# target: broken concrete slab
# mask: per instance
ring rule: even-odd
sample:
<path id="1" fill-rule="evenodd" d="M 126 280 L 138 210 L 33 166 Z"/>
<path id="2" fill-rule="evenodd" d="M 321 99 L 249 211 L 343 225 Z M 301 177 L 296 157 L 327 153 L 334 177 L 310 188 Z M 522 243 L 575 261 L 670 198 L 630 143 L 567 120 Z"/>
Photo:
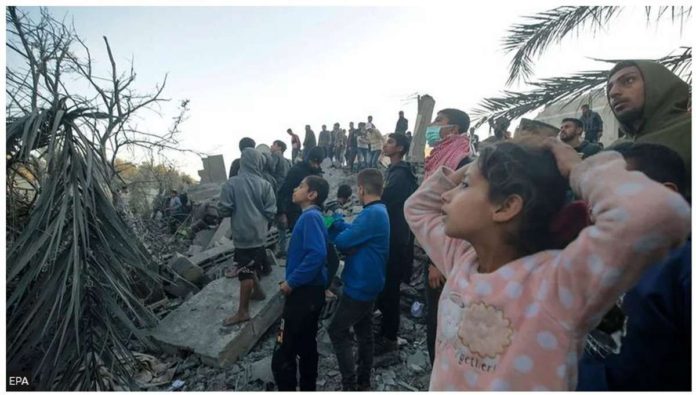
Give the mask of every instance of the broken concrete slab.
<path id="1" fill-rule="evenodd" d="M 196 233 L 192 243 L 194 245 L 203 247 L 207 247 L 214 236 L 216 231 L 212 229 L 203 229 Z M 204 249 L 206 248 L 201 248 Z"/>
<path id="2" fill-rule="evenodd" d="M 281 315 L 284 301 L 278 290 L 278 283 L 284 279 L 284 270 L 275 270 L 269 276 L 262 278 L 261 284 L 268 297 L 262 301 L 252 301 L 250 307 L 251 320 L 232 327 L 222 327 L 222 320 L 235 313 L 238 307 L 238 303 L 240 282 L 236 279 L 222 278 L 212 282 L 202 290 L 164 318 L 156 328 L 150 332 L 150 336 L 160 345 L 165 352 L 174 354 L 181 350 L 191 351 L 198 355 L 203 363 L 216 367 L 225 367 L 247 353 L 260 338 Z"/>
<path id="3" fill-rule="evenodd" d="M 222 221 L 207 245 L 206 244 L 206 249 L 209 249 L 215 247 L 217 243 L 221 241 L 226 238 L 231 226 L 231 218 L 226 216 Z"/>
<path id="4" fill-rule="evenodd" d="M 230 243 L 206 250 L 200 253 L 189 258 L 191 262 L 202 267 L 206 267 L 213 263 L 223 262 L 233 257 L 234 250 L 234 246 L 230 241 Z"/>
<path id="5" fill-rule="evenodd" d="M 191 261 L 191 259 L 183 255 L 177 253 L 174 258 L 170 261 L 170 268 L 176 273 L 191 283 L 195 283 L 202 277 L 204 273 L 202 268 L 196 264 Z"/>

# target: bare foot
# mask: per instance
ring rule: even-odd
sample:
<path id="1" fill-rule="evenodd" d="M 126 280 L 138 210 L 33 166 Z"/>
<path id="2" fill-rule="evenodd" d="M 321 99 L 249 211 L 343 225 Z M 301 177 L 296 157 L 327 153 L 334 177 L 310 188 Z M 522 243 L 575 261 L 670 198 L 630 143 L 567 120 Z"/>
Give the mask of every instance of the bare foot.
<path id="1" fill-rule="evenodd" d="M 232 326 L 249 320 L 250 318 L 248 314 L 249 313 L 241 313 L 239 312 L 234 315 L 227 318 L 223 321 L 223 326 Z"/>
<path id="2" fill-rule="evenodd" d="M 260 286 L 255 286 L 257 287 L 254 287 L 253 291 L 250 297 L 253 300 L 264 300 L 266 297 L 266 295 Z"/>

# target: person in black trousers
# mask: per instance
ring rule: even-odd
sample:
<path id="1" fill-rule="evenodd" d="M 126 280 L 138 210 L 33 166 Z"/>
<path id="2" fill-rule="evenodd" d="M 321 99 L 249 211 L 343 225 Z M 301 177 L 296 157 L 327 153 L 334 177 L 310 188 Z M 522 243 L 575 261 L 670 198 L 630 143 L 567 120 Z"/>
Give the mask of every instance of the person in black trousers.
<path id="1" fill-rule="evenodd" d="M 318 356 L 316 339 L 319 318 L 325 299 L 325 291 L 328 280 L 328 271 L 326 263 L 328 233 L 324 223 L 320 207 L 328 196 L 329 188 L 328 182 L 319 176 L 308 176 L 294 189 L 293 202 L 301 207 L 303 211 L 292 234 L 288 254 L 285 281 L 280 284 L 280 290 L 285 296 L 285 303 L 280 327 L 272 360 L 272 369 L 275 381 L 280 391 L 295 391 L 297 386 L 297 365 L 296 360 L 299 355 L 300 391 L 315 391 L 318 365 Z"/>

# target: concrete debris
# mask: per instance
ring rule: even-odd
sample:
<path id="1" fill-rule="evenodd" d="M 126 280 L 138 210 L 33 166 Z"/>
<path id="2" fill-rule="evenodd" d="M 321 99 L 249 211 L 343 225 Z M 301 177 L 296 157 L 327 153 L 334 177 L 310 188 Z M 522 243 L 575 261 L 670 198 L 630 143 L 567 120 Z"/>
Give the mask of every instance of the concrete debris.
<path id="1" fill-rule="evenodd" d="M 216 233 L 216 231 L 212 229 L 203 229 L 195 234 L 193 241 L 193 245 L 202 247 L 201 249 L 208 247 L 213 237 Z"/>
<path id="2" fill-rule="evenodd" d="M 202 268 L 196 264 L 192 262 L 190 258 L 180 254 L 178 254 L 170 261 L 170 268 L 177 274 L 182 277 L 186 280 L 192 283 L 196 283 L 200 280 L 204 273 Z"/>
<path id="3" fill-rule="evenodd" d="M 261 285 L 267 294 L 267 299 L 260 301 L 253 301 L 250 306 L 251 320 L 232 327 L 222 327 L 222 321 L 237 311 L 240 282 L 235 279 L 221 278 L 210 283 L 205 288 L 163 319 L 158 327 L 151 331 L 151 336 L 169 353 L 175 354 L 180 350 L 189 350 L 200 356 L 203 363 L 213 366 L 220 367 L 229 365 L 248 352 L 258 340 L 278 319 L 282 311 L 283 301 L 278 290 L 278 282 L 283 280 L 284 274 L 280 270 L 276 270 L 261 280 Z"/>
<path id="4" fill-rule="evenodd" d="M 274 382 L 274 379 L 271 367 L 272 358 L 273 357 L 269 356 L 261 360 L 254 362 L 251 366 L 251 371 L 250 375 L 252 380 L 259 380 L 264 383 Z"/>

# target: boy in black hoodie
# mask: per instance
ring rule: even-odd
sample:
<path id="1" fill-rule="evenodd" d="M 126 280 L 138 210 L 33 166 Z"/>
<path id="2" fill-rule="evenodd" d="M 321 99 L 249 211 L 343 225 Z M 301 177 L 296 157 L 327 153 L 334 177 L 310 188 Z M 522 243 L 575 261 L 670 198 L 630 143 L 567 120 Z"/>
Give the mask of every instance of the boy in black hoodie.
<path id="1" fill-rule="evenodd" d="M 387 140 L 382 149 L 384 155 L 390 158 L 390 165 L 386 171 L 384 191 L 382 197 L 388 211 L 390 226 L 390 241 L 385 284 L 384 288 L 377 301 L 377 305 L 382 313 L 381 337 L 376 343 L 376 354 L 398 350 L 397 338 L 400 318 L 400 282 L 409 280 L 412 270 L 414 238 L 404 216 L 404 203 L 417 188 L 417 180 L 409 163 L 402 160 L 409 150 L 409 140 L 403 133 L 394 133 L 389 135 Z"/>

